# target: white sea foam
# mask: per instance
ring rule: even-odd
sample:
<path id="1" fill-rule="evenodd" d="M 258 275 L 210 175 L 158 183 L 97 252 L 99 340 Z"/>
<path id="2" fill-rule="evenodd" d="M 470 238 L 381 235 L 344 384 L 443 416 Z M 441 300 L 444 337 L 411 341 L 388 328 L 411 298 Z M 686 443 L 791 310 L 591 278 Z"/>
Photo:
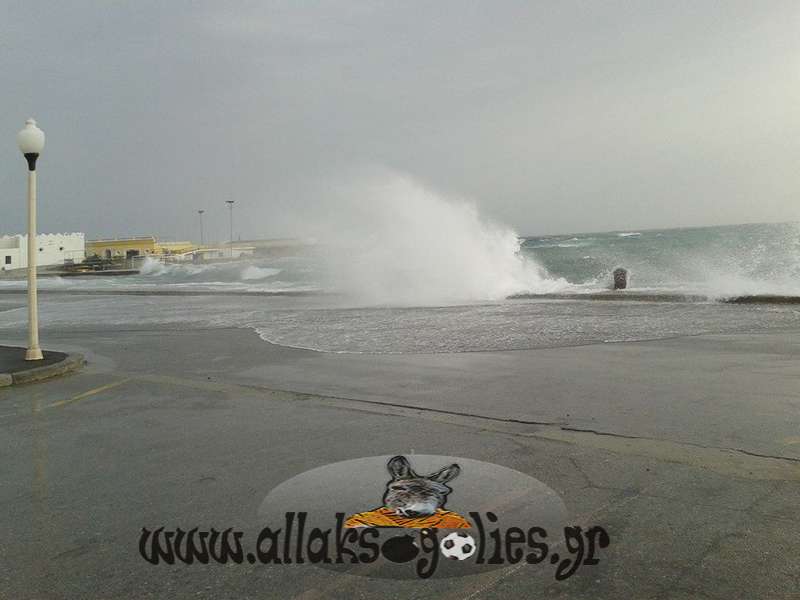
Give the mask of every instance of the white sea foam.
<path id="1" fill-rule="evenodd" d="M 139 268 L 141 274 L 146 275 L 152 275 L 157 276 L 165 274 L 167 271 L 166 265 L 160 261 L 152 258 L 147 256 Z"/>
<path id="2" fill-rule="evenodd" d="M 247 281 L 264 279 L 280 273 L 282 269 L 260 267 L 253 265 L 249 265 L 241 271 L 241 279 Z"/>

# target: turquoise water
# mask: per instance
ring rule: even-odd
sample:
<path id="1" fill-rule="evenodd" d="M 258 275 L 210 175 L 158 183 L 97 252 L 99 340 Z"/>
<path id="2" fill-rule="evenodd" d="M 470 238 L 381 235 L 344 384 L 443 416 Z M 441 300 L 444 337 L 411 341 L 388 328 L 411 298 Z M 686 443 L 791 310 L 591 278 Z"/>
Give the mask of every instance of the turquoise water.
<path id="1" fill-rule="evenodd" d="M 571 295 L 610 289 L 613 269 L 621 266 L 629 271 L 629 293 L 698 295 L 712 300 L 749 295 L 800 296 L 800 223 L 758 224 L 715 227 L 571 234 L 520 238 L 510 229 L 494 229 L 479 223 L 467 231 L 440 232 L 435 226 L 363 237 L 352 235 L 346 247 L 321 244 L 306 247 L 299 256 L 257 257 L 244 261 L 203 264 L 163 264 L 147 261 L 139 275 L 126 277 L 41 278 L 40 288 L 69 291 L 136 290 L 151 293 L 180 291 L 242 293 L 307 292 L 333 294 L 355 306 L 430 306 L 499 301 L 514 295 Z M 25 289 L 25 280 L 0 280 L 0 288 Z"/>
<path id="2" fill-rule="evenodd" d="M 41 279 L 40 316 L 42 331 L 94 328 L 101 324 L 130 328 L 154 325 L 185 328 L 243 327 L 276 344 L 323 351 L 380 353 L 489 351 L 656 339 L 683 335 L 796 331 L 800 325 L 800 308 L 795 304 L 729 304 L 707 301 L 748 294 L 800 296 L 800 229 L 797 224 L 757 225 L 527 237 L 520 244 L 514 234 L 488 232 L 482 244 L 439 241 L 435 256 L 427 247 L 413 258 L 401 251 L 405 239 L 373 239 L 360 255 L 358 245 L 336 259 L 353 267 L 331 272 L 327 247 L 320 246 L 302 256 L 277 258 L 259 257 L 246 261 L 203 265 L 150 263 L 140 275 L 129 277 Z M 4 281 L 11 294 L 0 296 L 0 333 L 22 335 L 27 324 L 23 282 Z M 609 288 L 613 268 L 621 266 L 631 270 L 631 290 L 611 296 L 613 301 L 590 301 L 587 293 Z M 364 262 L 378 243 L 392 249 L 378 261 Z M 671 302 L 675 294 L 708 294 L 698 302 Z M 635 292 L 644 290 L 653 302 L 615 301 L 636 298 Z M 309 295 L 274 295 L 282 291 L 306 291 Z M 459 252 L 458 262 L 438 255 Z M 452 287 L 464 277 L 469 285 Z M 110 295 L 122 291 L 145 295 Z M 462 270 L 445 272 L 451 264 Z M 395 298 L 395 289 L 407 294 Z"/>
<path id="3" fill-rule="evenodd" d="M 610 284 L 612 271 L 619 266 L 629 270 L 631 288 L 639 290 L 693 292 L 717 296 L 748 294 L 800 294 L 800 223 L 779 223 L 656 230 L 574 234 L 526 238 L 522 245 L 522 252 L 536 261 L 553 277 L 561 277 L 580 287 L 602 289 Z"/>

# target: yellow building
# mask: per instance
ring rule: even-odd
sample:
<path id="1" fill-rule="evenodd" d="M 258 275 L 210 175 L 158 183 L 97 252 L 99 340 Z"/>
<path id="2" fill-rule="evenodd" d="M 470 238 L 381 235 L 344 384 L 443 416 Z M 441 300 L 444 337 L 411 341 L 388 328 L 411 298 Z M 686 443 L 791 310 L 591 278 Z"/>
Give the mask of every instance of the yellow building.
<path id="1" fill-rule="evenodd" d="M 171 242 L 158 242 L 154 236 L 139 236 L 135 237 L 95 240 L 86 242 L 86 257 L 96 255 L 105 259 L 124 258 L 129 259 L 140 256 L 154 256 L 185 253 L 194 249 L 196 245 L 189 241 Z"/>
<path id="2" fill-rule="evenodd" d="M 197 249 L 197 245 L 189 241 L 177 241 L 173 242 L 157 242 L 156 247 L 158 253 L 167 255 L 172 254 L 182 254 Z"/>
<path id="3" fill-rule="evenodd" d="M 89 257 L 96 255 L 102 258 L 110 259 L 115 258 L 132 258 L 136 256 L 145 256 L 157 254 L 156 245 L 156 238 L 152 236 L 143 236 L 137 237 L 94 240 L 86 242 L 86 255 Z"/>

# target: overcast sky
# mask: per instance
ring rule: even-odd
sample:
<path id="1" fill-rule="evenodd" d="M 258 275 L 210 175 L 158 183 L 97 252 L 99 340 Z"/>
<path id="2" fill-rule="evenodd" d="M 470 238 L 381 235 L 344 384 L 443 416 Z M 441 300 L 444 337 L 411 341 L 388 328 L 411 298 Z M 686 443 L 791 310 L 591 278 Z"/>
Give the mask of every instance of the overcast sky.
<path id="1" fill-rule="evenodd" d="M 228 228 L 224 200 L 235 199 L 235 238 L 303 235 L 303 220 L 324 203 L 324 182 L 365 163 L 402 171 L 446 193 L 473 199 L 487 216 L 532 234 L 800 219 L 800 4 L 795 0 L 528 2 L 307 2 L 71 1 L 41 2 L 0 0 L 0 202 L 0 232 L 11 233 L 24 229 L 25 167 L 13 138 L 28 116 L 35 116 L 48 136 L 40 167 L 40 231 L 85 231 L 90 237 L 153 233 L 165 238 L 199 237 L 196 210 L 203 207 L 210 238 L 223 239 Z"/>

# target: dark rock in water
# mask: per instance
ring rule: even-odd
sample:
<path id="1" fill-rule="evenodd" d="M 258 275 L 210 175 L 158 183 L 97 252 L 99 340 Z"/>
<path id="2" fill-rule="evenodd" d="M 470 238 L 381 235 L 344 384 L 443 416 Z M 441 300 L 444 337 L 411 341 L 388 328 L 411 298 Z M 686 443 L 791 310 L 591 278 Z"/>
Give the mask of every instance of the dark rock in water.
<path id="1" fill-rule="evenodd" d="M 618 268 L 613 271 L 614 287 L 615 290 L 621 290 L 627 288 L 628 273 L 626 269 Z"/>

